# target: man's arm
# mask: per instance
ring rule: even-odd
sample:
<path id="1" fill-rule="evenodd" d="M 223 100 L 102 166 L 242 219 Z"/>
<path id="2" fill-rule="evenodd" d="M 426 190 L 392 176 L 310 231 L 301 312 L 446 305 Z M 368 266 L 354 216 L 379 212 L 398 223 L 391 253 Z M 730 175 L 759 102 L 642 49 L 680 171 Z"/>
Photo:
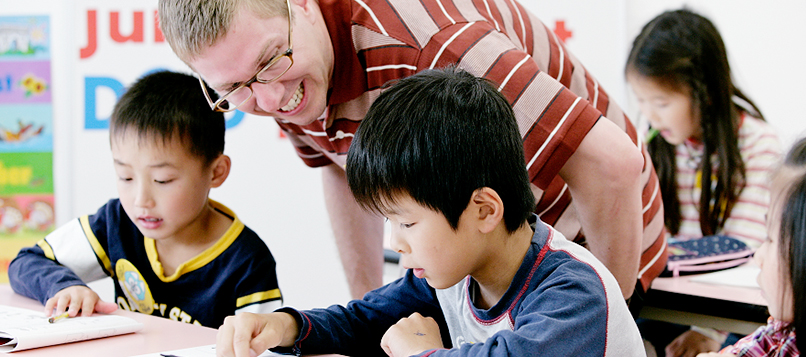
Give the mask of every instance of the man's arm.
<path id="1" fill-rule="evenodd" d="M 367 212 L 360 208 L 354 199 L 349 189 L 344 170 L 335 164 L 330 164 L 322 169 L 325 202 L 341 260 L 353 299 L 361 299 L 365 293 L 381 286 L 383 282 L 383 220 L 378 216 Z"/>
<path id="2" fill-rule="evenodd" d="M 644 162 L 640 149 L 630 140 L 626 133 L 609 120 L 600 118 L 583 140 L 578 148 L 561 169 L 559 174 L 567 183 L 591 252 L 609 269 L 618 281 L 625 299 L 631 296 L 636 284 L 643 230 L 642 208 L 640 175 Z"/>

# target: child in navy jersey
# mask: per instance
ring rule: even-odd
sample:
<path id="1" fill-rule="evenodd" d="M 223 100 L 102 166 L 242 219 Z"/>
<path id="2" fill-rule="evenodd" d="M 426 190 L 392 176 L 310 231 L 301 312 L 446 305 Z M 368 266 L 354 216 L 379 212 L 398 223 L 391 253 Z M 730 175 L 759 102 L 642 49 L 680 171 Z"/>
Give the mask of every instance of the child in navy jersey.
<path id="1" fill-rule="evenodd" d="M 72 316 L 111 312 L 117 307 L 215 328 L 222 324 L 226 316 L 242 312 L 269 312 L 281 306 L 282 298 L 277 282 L 274 259 L 265 243 L 228 208 L 208 198 L 210 189 L 221 185 L 229 174 L 231 163 L 229 157 L 223 154 L 225 125 L 224 114 L 210 111 L 195 77 L 161 70 L 141 78 L 122 97 L 116 105 L 110 122 L 110 141 L 116 175 L 119 198 L 110 200 L 94 214 L 75 219 L 56 230 L 32 247 L 22 249 L 9 266 L 9 280 L 15 292 L 38 300 L 45 305 L 45 314 L 67 312 Z M 98 295 L 84 284 L 110 275 L 115 282 L 116 303 L 101 301 Z"/>

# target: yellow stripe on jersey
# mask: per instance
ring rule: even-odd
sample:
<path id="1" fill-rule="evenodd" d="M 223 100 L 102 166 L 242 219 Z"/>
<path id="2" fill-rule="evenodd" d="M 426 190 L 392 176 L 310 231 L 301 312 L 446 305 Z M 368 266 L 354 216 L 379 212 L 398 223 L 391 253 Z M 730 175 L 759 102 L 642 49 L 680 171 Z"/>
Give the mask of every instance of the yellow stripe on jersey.
<path id="1" fill-rule="evenodd" d="M 240 308 L 244 306 L 252 303 L 270 300 L 276 299 L 281 297 L 280 289 L 274 289 L 272 290 L 254 293 L 246 296 L 241 297 L 236 300 L 236 308 Z"/>
<path id="2" fill-rule="evenodd" d="M 155 241 L 151 238 L 145 237 L 145 247 L 148 258 L 154 272 L 162 282 L 172 282 L 176 280 L 184 274 L 203 267 L 223 253 L 235 240 L 243 231 L 244 225 L 234 213 L 227 207 L 209 198 L 208 200 L 211 206 L 215 209 L 230 217 L 233 221 L 227 230 L 214 244 L 198 255 L 179 265 L 176 269 L 173 275 L 166 277 L 162 265 L 159 260 L 159 256 L 156 247 Z"/>
<path id="3" fill-rule="evenodd" d="M 55 255 L 52 248 L 48 242 L 44 239 L 43 239 L 36 243 L 42 250 L 43 250 L 46 257 L 51 260 L 55 261 Z"/>
<path id="4" fill-rule="evenodd" d="M 114 277 L 116 271 L 112 270 L 110 260 L 105 251 L 94 234 L 90 226 L 89 220 L 89 216 L 86 215 L 79 218 L 80 223 L 83 230 L 94 252 L 102 264 L 105 270 L 110 276 Z"/>

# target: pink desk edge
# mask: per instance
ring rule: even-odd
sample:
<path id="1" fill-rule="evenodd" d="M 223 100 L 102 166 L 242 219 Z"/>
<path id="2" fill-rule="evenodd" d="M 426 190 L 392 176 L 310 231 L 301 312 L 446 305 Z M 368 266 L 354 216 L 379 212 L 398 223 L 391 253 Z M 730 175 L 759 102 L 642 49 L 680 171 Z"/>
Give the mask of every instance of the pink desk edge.
<path id="1" fill-rule="evenodd" d="M 761 289 L 702 283 L 689 280 L 694 276 L 681 276 L 674 278 L 656 278 L 651 285 L 651 289 L 671 292 L 722 300 L 766 306 L 767 303 L 760 290 Z"/>
<path id="2" fill-rule="evenodd" d="M 114 314 L 130 317 L 144 324 L 144 328 L 136 333 L 79 342 L 16 352 L 1 355 L 12 357 L 51 356 L 130 356 L 149 353 L 161 352 L 198 346 L 215 344 L 217 330 L 210 328 L 181 323 L 158 317 L 125 311 L 118 310 Z M 43 311 L 43 306 L 39 302 L 14 293 L 10 286 L 6 284 L 0 284 L 0 304 L 39 311 Z"/>

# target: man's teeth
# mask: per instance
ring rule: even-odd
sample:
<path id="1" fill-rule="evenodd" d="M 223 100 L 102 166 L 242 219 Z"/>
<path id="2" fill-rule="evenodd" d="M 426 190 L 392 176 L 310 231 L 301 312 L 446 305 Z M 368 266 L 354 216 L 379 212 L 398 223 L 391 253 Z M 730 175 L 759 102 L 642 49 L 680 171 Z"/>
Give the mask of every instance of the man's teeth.
<path id="1" fill-rule="evenodd" d="M 303 97 L 304 93 L 304 89 L 301 83 L 300 85 L 292 96 L 292 97 L 286 105 L 280 108 L 280 111 L 284 111 L 286 112 L 294 110 L 300 103 Z"/>

